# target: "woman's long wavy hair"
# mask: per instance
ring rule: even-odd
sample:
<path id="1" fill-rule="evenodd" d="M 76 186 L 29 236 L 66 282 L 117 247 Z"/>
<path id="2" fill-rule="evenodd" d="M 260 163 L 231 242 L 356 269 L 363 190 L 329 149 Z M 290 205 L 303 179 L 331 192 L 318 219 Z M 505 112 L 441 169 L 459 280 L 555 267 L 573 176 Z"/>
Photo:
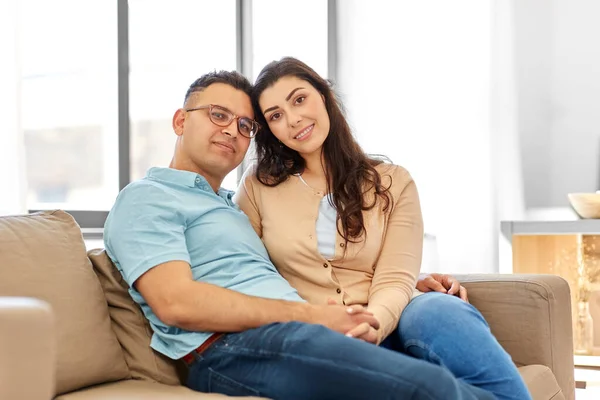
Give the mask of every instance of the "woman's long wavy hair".
<path id="1" fill-rule="evenodd" d="M 366 233 L 363 211 L 372 209 L 379 200 L 383 201 L 383 211 L 388 212 L 392 201 L 389 189 L 382 184 L 381 177 L 375 167 L 383 161 L 368 157 L 355 140 L 345 117 L 341 103 L 336 96 L 329 81 L 322 78 L 311 68 L 295 58 L 285 57 L 278 61 L 273 61 L 263 68 L 256 80 L 252 93 L 252 101 L 255 112 L 255 116 L 261 127 L 255 139 L 257 158 L 256 176 L 259 181 L 268 186 L 276 186 L 288 179 L 290 175 L 302 173 L 305 167 L 305 161 L 298 152 L 282 145 L 271 131 L 259 106 L 259 99 L 262 93 L 283 77 L 294 76 L 309 83 L 324 96 L 326 109 L 330 120 L 330 130 L 322 148 L 328 193 L 333 193 L 332 200 L 340 221 L 342 230 L 338 229 L 339 234 L 348 242 L 358 242 L 361 236 Z M 367 201 L 367 193 L 374 190 L 375 196 L 369 196 L 372 201 Z"/>

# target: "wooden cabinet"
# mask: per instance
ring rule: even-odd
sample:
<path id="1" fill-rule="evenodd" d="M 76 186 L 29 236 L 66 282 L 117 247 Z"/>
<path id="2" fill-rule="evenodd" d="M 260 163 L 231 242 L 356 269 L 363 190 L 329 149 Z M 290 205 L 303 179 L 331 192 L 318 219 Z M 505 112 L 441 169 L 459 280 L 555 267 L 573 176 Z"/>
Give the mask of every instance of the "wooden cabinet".
<path id="1" fill-rule="evenodd" d="M 500 273 L 517 273 L 556 274 L 567 280 L 571 289 L 571 300 L 573 320 L 574 346 L 577 354 L 600 355 L 600 220 L 580 220 L 576 221 L 503 221 L 500 248 Z M 586 314 L 590 315 L 586 323 Z"/>

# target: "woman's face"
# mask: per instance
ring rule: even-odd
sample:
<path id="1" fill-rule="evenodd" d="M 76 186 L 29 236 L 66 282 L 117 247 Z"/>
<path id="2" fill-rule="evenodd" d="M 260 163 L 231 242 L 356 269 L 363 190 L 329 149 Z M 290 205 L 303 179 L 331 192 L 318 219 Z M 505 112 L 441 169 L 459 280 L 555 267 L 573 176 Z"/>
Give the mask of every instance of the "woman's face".
<path id="1" fill-rule="evenodd" d="M 315 152 L 320 152 L 323 144 L 329 133 L 330 127 L 330 121 L 326 108 L 324 98 L 311 84 L 294 76 L 288 76 L 280 79 L 262 93 L 259 99 L 259 105 L 272 133 L 286 146 L 296 151 L 304 157 Z"/>

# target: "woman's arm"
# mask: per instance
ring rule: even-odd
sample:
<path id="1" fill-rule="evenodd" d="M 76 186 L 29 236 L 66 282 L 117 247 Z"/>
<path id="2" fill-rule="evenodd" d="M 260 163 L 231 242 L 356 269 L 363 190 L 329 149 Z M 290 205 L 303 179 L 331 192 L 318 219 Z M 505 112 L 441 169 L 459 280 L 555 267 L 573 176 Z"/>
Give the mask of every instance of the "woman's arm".
<path id="1" fill-rule="evenodd" d="M 424 231 L 421 210 L 417 188 L 409 173 L 402 168 L 396 167 L 392 175 L 392 185 L 389 190 L 394 199 L 394 205 L 388 220 L 382 249 L 375 269 L 371 287 L 369 293 L 368 308 L 378 318 L 380 325 L 378 343 L 387 337 L 397 326 L 401 313 L 411 299 L 421 264 Z"/>
<path id="2" fill-rule="evenodd" d="M 254 167 L 250 165 L 245 172 L 241 180 L 238 188 L 233 198 L 233 200 L 248 217 L 257 235 L 262 238 L 262 225 L 260 213 L 255 195 L 253 179 L 254 175 Z"/>

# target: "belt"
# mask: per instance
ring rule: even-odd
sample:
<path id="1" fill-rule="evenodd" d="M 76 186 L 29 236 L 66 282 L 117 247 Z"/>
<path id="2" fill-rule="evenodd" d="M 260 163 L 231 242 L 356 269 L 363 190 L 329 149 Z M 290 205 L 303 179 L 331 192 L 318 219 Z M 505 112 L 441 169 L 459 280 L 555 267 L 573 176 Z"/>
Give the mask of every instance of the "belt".
<path id="1" fill-rule="evenodd" d="M 207 340 L 203 342 L 200 346 L 181 358 L 184 362 L 188 366 L 192 364 L 196 359 L 193 353 L 201 354 L 207 350 L 211 345 L 219 339 L 225 335 L 222 333 L 213 333 Z"/>

